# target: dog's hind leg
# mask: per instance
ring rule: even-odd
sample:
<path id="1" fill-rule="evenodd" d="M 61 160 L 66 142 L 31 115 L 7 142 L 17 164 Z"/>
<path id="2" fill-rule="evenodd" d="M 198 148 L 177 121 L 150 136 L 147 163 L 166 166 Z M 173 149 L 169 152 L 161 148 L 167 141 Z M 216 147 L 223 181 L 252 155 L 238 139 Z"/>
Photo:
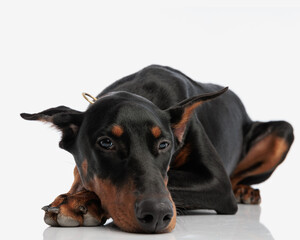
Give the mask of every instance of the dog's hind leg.
<path id="1" fill-rule="evenodd" d="M 235 170 L 231 176 L 231 183 L 237 202 L 249 204 L 259 204 L 261 201 L 259 190 L 251 188 L 251 185 L 260 183 L 268 179 L 280 163 L 282 163 L 285 158 L 294 139 L 293 130 L 292 126 L 288 123 L 283 121 L 278 121 L 274 122 L 269 122 L 263 123 L 257 122 L 253 123 L 245 137 L 244 146 L 244 153 L 242 159 L 238 164 Z"/>
<path id="2" fill-rule="evenodd" d="M 103 225 L 106 221 L 108 217 L 105 213 L 101 206 L 101 202 L 97 195 L 93 192 L 86 190 L 82 185 L 80 177 L 76 166 L 74 172 L 74 181 L 69 192 L 68 193 L 59 195 L 52 203 L 42 208 L 45 212 L 44 220 L 47 225 L 54 226 L 70 227 L 81 226 L 92 226 Z"/>

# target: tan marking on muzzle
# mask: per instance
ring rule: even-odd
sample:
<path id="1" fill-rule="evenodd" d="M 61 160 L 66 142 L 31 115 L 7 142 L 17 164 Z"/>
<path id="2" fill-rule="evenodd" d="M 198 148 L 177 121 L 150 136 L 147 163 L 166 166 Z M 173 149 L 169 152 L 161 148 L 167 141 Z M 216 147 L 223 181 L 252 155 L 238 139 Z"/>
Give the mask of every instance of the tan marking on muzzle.
<path id="1" fill-rule="evenodd" d="M 173 216 L 167 228 L 160 233 L 166 233 L 170 232 L 174 229 L 176 225 L 176 221 L 177 213 L 175 204 L 173 200 L 172 199 L 171 195 L 169 195 L 169 200 L 171 201 L 173 208 Z"/>
<path id="2" fill-rule="evenodd" d="M 129 232 L 143 232 L 136 218 L 135 211 L 135 205 L 137 198 L 134 193 L 135 191 L 135 187 L 133 181 L 130 181 L 122 187 L 117 187 L 108 180 L 99 179 L 96 175 L 89 184 L 89 190 L 94 191 L 98 196 L 100 198 L 103 209 L 107 212 L 107 216 L 112 217 L 116 225 L 123 230 Z M 174 203 L 172 200 L 171 195 L 168 196 L 173 206 L 173 217 L 170 223 L 167 228 L 161 232 L 169 232 L 173 230 L 175 226 L 176 222 L 176 208 Z"/>
<path id="3" fill-rule="evenodd" d="M 89 185 L 92 191 L 96 193 L 101 200 L 102 205 L 103 209 L 107 212 L 109 216 L 113 218 L 115 224 L 123 230 L 129 232 L 140 232 L 139 225 L 136 219 L 135 214 L 135 207 L 136 198 L 134 195 L 134 187 L 132 182 L 128 182 L 124 187 L 118 188 L 108 180 L 99 179 L 99 178 L 95 176 Z"/>

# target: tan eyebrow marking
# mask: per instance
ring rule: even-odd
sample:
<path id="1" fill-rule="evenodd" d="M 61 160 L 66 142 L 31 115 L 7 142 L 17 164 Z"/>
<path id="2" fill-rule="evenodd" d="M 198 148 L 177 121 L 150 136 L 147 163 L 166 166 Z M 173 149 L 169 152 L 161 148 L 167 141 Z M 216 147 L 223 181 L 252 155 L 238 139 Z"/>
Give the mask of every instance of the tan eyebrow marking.
<path id="1" fill-rule="evenodd" d="M 157 138 L 161 135 L 161 131 L 159 127 L 157 126 L 153 127 L 152 127 L 151 131 L 154 137 Z"/>
<path id="2" fill-rule="evenodd" d="M 115 125 L 111 128 L 113 129 L 111 130 L 114 135 L 118 137 L 120 137 L 123 133 L 124 132 L 123 128 L 119 125 Z"/>

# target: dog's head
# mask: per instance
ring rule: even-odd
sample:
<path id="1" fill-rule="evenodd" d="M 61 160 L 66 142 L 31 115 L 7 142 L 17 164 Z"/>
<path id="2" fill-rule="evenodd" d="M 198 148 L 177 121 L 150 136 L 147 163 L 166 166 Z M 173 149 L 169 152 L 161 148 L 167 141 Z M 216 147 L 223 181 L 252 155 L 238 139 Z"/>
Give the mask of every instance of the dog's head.
<path id="1" fill-rule="evenodd" d="M 195 108 L 205 101 L 217 97 L 228 89 L 224 89 L 218 92 L 193 97 L 163 111 L 143 97 L 127 92 L 113 92 L 100 98 L 84 112 L 79 112 L 63 106 L 52 108 L 36 114 L 20 114 L 26 120 L 38 120 L 51 123 L 62 131 L 62 139 L 59 146 L 73 154 L 84 188 L 94 192 L 99 196 L 103 208 L 121 229 L 130 232 L 146 232 L 150 233 L 161 232 L 169 232 L 175 227 L 176 219 L 176 207 L 167 188 L 169 167 L 173 154 L 183 142 L 188 122 Z"/>

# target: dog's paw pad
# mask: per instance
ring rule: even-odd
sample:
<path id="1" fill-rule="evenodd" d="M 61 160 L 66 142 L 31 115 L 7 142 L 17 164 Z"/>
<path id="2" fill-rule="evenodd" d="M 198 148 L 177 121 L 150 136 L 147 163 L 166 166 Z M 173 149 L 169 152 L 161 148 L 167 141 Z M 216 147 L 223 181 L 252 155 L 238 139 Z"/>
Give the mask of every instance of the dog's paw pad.
<path id="1" fill-rule="evenodd" d="M 74 194 L 63 194 L 57 197 L 54 202 L 49 205 L 42 208 L 45 212 L 44 220 L 47 225 L 54 226 L 70 227 L 85 226 L 95 226 L 102 225 L 106 222 L 107 218 L 104 213 L 101 207 L 101 203 L 99 199 L 93 192 L 86 191 L 82 191 Z"/>
<path id="2" fill-rule="evenodd" d="M 260 204 L 261 202 L 260 192 L 258 189 L 254 189 L 247 185 L 237 185 L 234 190 L 234 194 L 236 199 L 238 203 L 251 204 Z"/>

